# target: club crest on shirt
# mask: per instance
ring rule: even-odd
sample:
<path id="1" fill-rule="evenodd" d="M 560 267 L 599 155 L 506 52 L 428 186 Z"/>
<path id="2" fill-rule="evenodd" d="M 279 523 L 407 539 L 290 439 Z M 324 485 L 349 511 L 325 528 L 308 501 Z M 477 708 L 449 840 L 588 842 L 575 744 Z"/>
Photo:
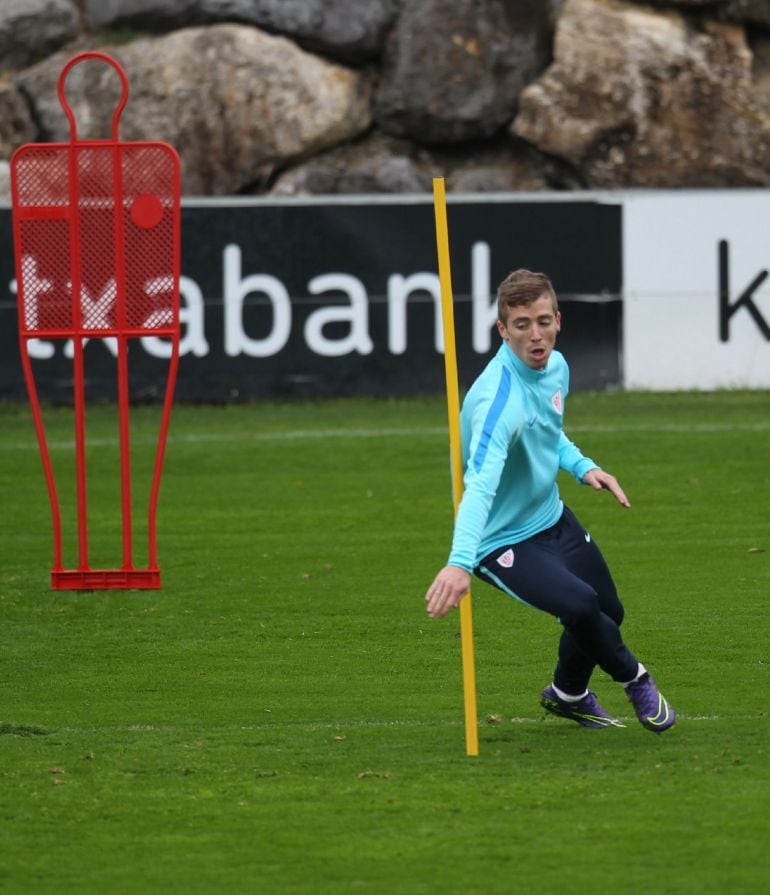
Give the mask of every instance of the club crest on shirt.
<path id="1" fill-rule="evenodd" d="M 510 548 L 507 550 L 497 558 L 497 563 L 504 568 L 511 568 L 514 562 L 514 551 Z"/>
<path id="2" fill-rule="evenodd" d="M 562 394 L 560 389 L 554 393 L 551 399 L 552 405 L 557 412 L 561 415 L 563 411 L 562 398 Z"/>

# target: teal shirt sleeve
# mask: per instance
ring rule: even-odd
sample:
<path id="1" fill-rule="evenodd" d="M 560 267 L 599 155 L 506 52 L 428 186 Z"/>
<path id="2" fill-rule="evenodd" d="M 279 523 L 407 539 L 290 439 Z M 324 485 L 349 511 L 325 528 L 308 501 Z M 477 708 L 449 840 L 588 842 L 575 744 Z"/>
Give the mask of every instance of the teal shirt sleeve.
<path id="1" fill-rule="evenodd" d="M 468 456 L 464 478 L 464 491 L 455 522 L 453 541 L 448 563 L 472 572 L 475 566 L 478 549 L 498 487 L 511 444 L 522 424 L 522 411 L 512 399 L 510 371 L 503 368 L 496 391 L 481 395 L 475 403 L 470 414 L 470 434 Z"/>
<path id="2" fill-rule="evenodd" d="M 571 441 L 567 437 L 562 430 L 559 440 L 559 464 L 560 468 L 573 475 L 578 482 L 582 482 L 583 476 L 590 470 L 599 466 L 592 459 L 585 457 L 577 446 Z"/>

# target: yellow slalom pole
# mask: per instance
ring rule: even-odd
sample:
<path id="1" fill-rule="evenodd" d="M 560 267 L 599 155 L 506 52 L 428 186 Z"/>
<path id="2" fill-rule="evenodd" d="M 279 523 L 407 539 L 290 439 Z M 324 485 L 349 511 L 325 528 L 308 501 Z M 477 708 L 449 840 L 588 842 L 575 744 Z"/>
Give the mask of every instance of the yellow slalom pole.
<path id="1" fill-rule="evenodd" d="M 460 429 L 460 412 L 453 304 L 445 188 L 444 177 L 435 177 L 433 181 L 434 205 L 444 340 L 444 353 L 454 511 L 456 515 L 463 491 L 463 477 Z M 466 745 L 467 756 L 477 756 L 479 749 L 471 597 L 469 591 L 462 599 L 459 605 L 460 614 Z"/>

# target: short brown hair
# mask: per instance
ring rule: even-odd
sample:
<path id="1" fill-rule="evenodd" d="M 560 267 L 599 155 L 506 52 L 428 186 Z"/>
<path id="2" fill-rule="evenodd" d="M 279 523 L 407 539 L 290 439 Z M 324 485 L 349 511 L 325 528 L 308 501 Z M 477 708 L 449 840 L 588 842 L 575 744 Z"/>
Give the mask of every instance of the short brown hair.
<path id="1" fill-rule="evenodd" d="M 498 318 L 505 325 L 507 321 L 507 312 L 510 308 L 530 305 L 545 293 L 551 296 L 554 312 L 558 312 L 558 303 L 553 285 L 547 275 L 543 273 L 533 272 L 526 269 L 519 269 L 510 273 L 500 284 L 497 291 L 498 309 Z"/>

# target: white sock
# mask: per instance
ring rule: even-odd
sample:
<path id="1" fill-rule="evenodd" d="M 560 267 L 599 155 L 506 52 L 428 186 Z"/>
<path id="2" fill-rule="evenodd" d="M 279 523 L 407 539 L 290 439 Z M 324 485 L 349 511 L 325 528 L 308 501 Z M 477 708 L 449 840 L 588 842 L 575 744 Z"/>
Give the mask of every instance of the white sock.
<path id="1" fill-rule="evenodd" d="M 579 696 L 568 694 L 562 691 L 554 684 L 552 686 L 559 699 L 563 701 L 571 703 L 577 702 L 583 699 L 588 694 L 588 690 Z"/>
<path id="2" fill-rule="evenodd" d="M 631 680 L 627 682 L 622 682 L 621 685 L 625 688 L 635 681 L 639 680 L 640 677 L 646 673 L 646 669 L 643 664 L 639 662 L 636 676 Z"/>

